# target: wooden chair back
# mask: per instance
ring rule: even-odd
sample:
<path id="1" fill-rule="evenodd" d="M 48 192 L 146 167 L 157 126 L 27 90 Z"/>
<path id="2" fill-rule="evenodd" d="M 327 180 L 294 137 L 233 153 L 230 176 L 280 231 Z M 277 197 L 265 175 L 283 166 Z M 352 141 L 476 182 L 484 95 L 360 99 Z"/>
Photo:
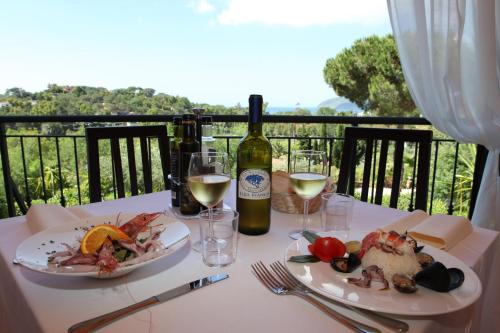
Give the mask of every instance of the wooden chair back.
<path id="1" fill-rule="evenodd" d="M 361 188 L 361 200 L 367 202 L 371 178 L 372 190 L 371 201 L 381 206 L 386 172 L 389 142 L 395 142 L 393 159 L 393 170 L 390 200 L 390 207 L 397 208 L 400 191 L 405 143 L 415 143 L 414 163 L 411 192 L 412 200 L 414 189 L 415 193 L 415 204 L 410 200 L 409 210 L 418 209 L 426 211 L 427 207 L 428 185 L 429 180 L 432 131 L 423 130 L 348 127 L 345 130 L 345 140 L 341 160 L 337 192 L 342 193 L 354 194 L 357 145 L 358 141 L 366 141 L 362 183 Z M 375 175 L 377 151 L 380 141 L 380 148 L 377 175 Z M 376 176 L 375 195 L 373 199 L 373 185 Z M 415 177 L 417 178 L 415 189 Z"/>
<path id="2" fill-rule="evenodd" d="M 139 138 L 140 144 L 141 157 L 144 185 L 144 193 L 150 193 L 153 191 L 150 149 L 151 138 L 157 138 L 163 175 L 164 186 L 165 190 L 169 188 L 168 175 L 170 172 L 169 157 L 169 143 L 167 133 L 167 129 L 165 125 L 155 125 L 152 126 L 99 127 L 86 128 L 87 153 L 90 202 L 97 202 L 102 201 L 100 164 L 99 157 L 99 140 L 109 140 L 111 149 L 112 176 L 118 198 L 125 197 L 124 175 L 123 171 L 120 147 L 120 139 L 126 140 L 131 195 L 138 195 L 138 188 L 136 159 L 134 145 L 134 138 Z"/>

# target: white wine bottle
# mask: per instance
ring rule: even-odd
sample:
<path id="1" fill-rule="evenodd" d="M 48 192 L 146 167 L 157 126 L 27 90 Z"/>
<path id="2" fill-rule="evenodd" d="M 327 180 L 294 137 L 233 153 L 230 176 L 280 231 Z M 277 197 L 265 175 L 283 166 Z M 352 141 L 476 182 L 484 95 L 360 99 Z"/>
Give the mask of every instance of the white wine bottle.
<path id="1" fill-rule="evenodd" d="M 263 135 L 262 128 L 262 110 L 263 100 L 261 95 L 251 95 L 249 98 L 249 117 L 248 132 L 244 138 L 240 141 L 237 151 L 237 210 L 239 213 L 239 232 L 249 235 L 258 235 L 267 233 L 270 227 L 271 199 L 272 148 L 268 139 Z"/>

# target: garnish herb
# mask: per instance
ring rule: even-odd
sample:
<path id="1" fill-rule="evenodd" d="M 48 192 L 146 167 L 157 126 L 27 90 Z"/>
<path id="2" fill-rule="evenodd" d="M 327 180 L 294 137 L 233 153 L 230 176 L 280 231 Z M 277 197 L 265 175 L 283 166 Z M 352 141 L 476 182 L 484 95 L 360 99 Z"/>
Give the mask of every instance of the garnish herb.
<path id="1" fill-rule="evenodd" d="M 313 255 L 296 255 L 298 256 L 293 256 L 288 259 L 288 261 L 292 262 L 301 263 L 312 263 L 319 262 L 320 260 L 319 258 Z"/>
<path id="2" fill-rule="evenodd" d="M 320 238 L 321 237 L 313 232 L 307 230 L 303 232 L 303 236 L 311 243 L 315 243 L 313 242 L 318 238 Z"/>

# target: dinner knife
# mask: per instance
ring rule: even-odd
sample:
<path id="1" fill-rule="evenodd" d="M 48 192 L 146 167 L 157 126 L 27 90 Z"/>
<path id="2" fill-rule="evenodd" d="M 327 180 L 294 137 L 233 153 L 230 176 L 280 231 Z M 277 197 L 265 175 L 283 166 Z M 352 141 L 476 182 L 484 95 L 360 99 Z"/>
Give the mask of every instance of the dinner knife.
<path id="1" fill-rule="evenodd" d="M 190 292 L 215 283 L 225 279 L 229 277 L 229 275 L 224 273 L 222 274 L 213 275 L 190 282 L 147 299 L 115 311 L 78 323 L 72 326 L 68 329 L 68 333 L 84 333 L 91 332 L 116 320 L 130 314 L 149 306 L 167 301 Z"/>

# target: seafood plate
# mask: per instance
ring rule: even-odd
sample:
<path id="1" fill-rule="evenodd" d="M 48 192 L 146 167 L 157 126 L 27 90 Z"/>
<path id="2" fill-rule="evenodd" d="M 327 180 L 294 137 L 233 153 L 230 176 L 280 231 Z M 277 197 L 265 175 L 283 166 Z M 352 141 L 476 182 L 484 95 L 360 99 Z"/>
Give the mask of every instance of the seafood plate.
<path id="1" fill-rule="evenodd" d="M 117 214 L 106 216 L 97 216 L 63 224 L 40 232 L 28 238 L 19 245 L 16 252 L 16 260 L 22 265 L 32 270 L 48 274 L 76 277 L 81 276 L 100 278 L 109 278 L 118 277 L 173 253 L 183 246 L 188 241 L 190 232 L 187 226 L 168 214 L 160 213 L 149 214 L 140 213 L 136 214 Z M 111 242 L 108 237 L 95 253 L 82 253 L 81 243 L 90 230 L 102 226 L 108 226 L 125 234 L 126 239 Z M 116 251 L 121 251 L 125 257 L 116 261 Z"/>
<path id="2" fill-rule="evenodd" d="M 481 296 L 481 283 L 478 277 L 467 265 L 446 252 L 426 245 L 423 250 L 419 249 L 414 253 L 394 235 L 374 233 L 362 243 L 360 250 L 361 264 L 355 262 L 355 258 L 350 256 L 339 262 L 332 261 L 332 266 L 324 262 L 297 263 L 288 261 L 290 257 L 310 255 L 308 247 L 311 243 L 304 238 L 295 241 L 288 246 L 285 253 L 285 262 L 288 269 L 295 277 L 312 290 L 327 297 L 349 305 L 370 310 L 392 314 L 419 316 L 437 315 L 457 311 L 474 303 Z M 405 256 L 406 263 L 397 263 L 398 268 L 386 275 L 387 281 L 377 281 L 381 269 L 373 264 L 377 259 L 377 251 L 390 254 Z M 434 279 L 435 274 L 441 274 L 448 273 L 444 266 L 455 268 L 450 271 L 451 280 L 448 284 L 437 287 L 447 291 L 441 292 L 429 288 L 424 284 Z M 399 267 L 403 267 L 408 275 L 416 273 L 420 274 L 419 283 L 416 287 L 413 281 L 405 281 L 398 273 Z M 370 275 L 374 284 L 367 288 L 349 282 L 349 279 L 360 279 L 359 283 L 363 284 L 362 277 Z M 426 263 L 425 273 L 417 272 L 414 263 L 427 260 L 430 256 L 435 262 Z M 457 282 L 453 275 L 460 270 L 463 275 L 459 287 L 451 289 L 450 285 Z M 351 271 L 351 262 L 359 265 Z M 417 256 L 418 252 L 425 252 L 426 256 Z M 334 268 L 348 271 L 343 273 Z M 371 251 L 372 255 L 365 256 Z M 329 236 L 328 233 L 321 236 Z M 388 269 L 390 265 L 383 268 Z"/>

